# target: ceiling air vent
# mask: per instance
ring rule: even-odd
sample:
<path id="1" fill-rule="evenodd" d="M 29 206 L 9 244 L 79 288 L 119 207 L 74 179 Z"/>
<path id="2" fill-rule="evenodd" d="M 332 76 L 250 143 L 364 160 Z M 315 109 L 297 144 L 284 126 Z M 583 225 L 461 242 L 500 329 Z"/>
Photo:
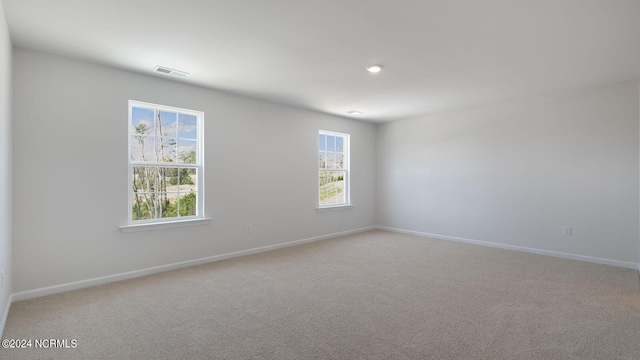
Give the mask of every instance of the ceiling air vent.
<path id="1" fill-rule="evenodd" d="M 155 66 L 154 71 L 173 76 L 183 78 L 187 77 L 188 73 L 186 72 L 168 68 L 160 66 Z"/>

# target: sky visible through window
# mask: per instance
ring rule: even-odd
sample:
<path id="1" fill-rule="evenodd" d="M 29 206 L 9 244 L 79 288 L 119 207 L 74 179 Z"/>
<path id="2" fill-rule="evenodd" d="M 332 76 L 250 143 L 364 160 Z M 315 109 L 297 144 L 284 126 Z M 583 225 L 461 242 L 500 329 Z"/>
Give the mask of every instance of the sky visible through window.
<path id="1" fill-rule="evenodd" d="M 180 156 L 197 151 L 197 117 L 192 115 L 159 111 L 158 114 L 160 122 L 154 121 L 155 112 L 151 109 L 136 107 L 132 107 L 132 124 L 131 134 L 150 136 L 148 143 L 155 142 L 155 146 L 163 145 L 165 148 L 165 154 L 171 158 L 172 162 L 180 162 Z M 134 161 L 138 161 L 163 162 L 163 159 L 156 159 L 155 151 L 154 147 L 149 146 L 144 149 L 144 154 L 142 154 L 142 149 L 132 147 L 132 151 L 137 150 L 132 156 Z M 159 136 L 162 136 L 162 145 L 160 142 Z"/>

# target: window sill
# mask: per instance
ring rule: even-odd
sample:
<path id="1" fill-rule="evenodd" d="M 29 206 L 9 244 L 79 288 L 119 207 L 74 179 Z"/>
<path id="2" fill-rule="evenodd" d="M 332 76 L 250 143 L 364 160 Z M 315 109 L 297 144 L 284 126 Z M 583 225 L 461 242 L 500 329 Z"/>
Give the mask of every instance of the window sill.
<path id="1" fill-rule="evenodd" d="M 352 208 L 355 206 L 352 204 L 346 204 L 344 205 L 327 206 L 321 207 L 317 207 L 316 210 L 318 211 L 322 211 L 335 210 Z"/>
<path id="2" fill-rule="evenodd" d="M 182 227 L 186 226 L 203 225 L 207 224 L 211 222 L 211 218 L 197 218 L 199 219 L 194 219 L 171 221 L 166 222 L 152 223 L 132 224 L 120 226 L 121 232 L 132 232 L 154 230 L 167 228 Z"/>

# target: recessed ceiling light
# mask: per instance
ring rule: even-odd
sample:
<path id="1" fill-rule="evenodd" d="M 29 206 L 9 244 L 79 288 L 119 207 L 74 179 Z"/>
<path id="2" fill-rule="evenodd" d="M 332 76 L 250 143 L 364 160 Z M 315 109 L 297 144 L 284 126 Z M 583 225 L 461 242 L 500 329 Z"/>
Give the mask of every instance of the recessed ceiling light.
<path id="1" fill-rule="evenodd" d="M 366 68 L 367 70 L 368 71 L 372 73 L 377 73 L 381 71 L 383 67 L 382 65 L 372 65 Z"/>
<path id="2" fill-rule="evenodd" d="M 160 66 L 156 66 L 153 70 L 164 74 L 178 77 L 183 78 L 188 77 L 186 76 L 190 74 L 188 73 L 183 71 L 172 69 L 166 67 Z"/>
<path id="3" fill-rule="evenodd" d="M 356 116 L 361 115 L 364 113 L 359 111 L 353 110 L 351 110 L 347 112 L 348 114 Z"/>

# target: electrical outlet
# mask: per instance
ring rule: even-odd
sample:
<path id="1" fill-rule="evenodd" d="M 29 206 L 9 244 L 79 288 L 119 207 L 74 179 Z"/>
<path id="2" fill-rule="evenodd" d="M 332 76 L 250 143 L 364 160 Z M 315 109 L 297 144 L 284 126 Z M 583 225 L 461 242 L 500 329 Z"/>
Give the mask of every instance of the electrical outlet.
<path id="1" fill-rule="evenodd" d="M 566 236 L 571 236 L 572 234 L 572 227 L 568 226 L 564 226 L 563 229 L 563 235 Z"/>
<path id="2" fill-rule="evenodd" d="M 4 271 L 3 271 L 1 272 L 0 273 L 0 290 L 3 290 L 4 289 L 5 279 Z"/>
<path id="3" fill-rule="evenodd" d="M 251 233 L 252 231 L 252 224 L 250 223 L 249 222 L 246 226 L 246 233 Z"/>

